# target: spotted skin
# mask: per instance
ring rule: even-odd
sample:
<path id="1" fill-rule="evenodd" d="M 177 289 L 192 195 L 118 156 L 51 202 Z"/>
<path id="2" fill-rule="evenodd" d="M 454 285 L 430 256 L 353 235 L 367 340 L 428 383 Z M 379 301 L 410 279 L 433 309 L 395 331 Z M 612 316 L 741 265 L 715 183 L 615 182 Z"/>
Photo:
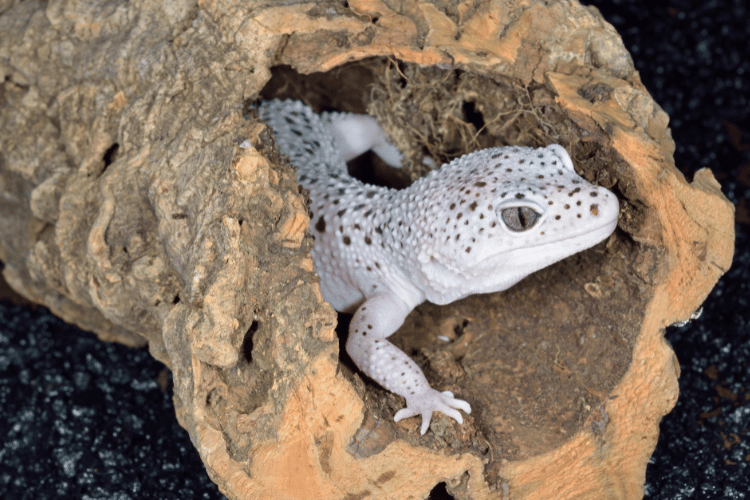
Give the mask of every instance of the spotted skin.
<path id="1" fill-rule="evenodd" d="M 400 191 L 365 184 L 347 174 L 346 161 L 370 149 L 394 166 L 401 158 L 373 117 L 339 113 L 317 114 L 300 102 L 275 100 L 262 103 L 258 109 L 260 118 L 274 129 L 277 145 L 297 169 L 298 183 L 310 191 L 311 230 L 315 238 L 312 254 L 320 279 L 322 296 L 338 311 L 354 311 L 346 349 L 359 368 L 378 383 L 406 399 L 406 407 L 395 414 L 395 421 L 422 414 L 421 435 L 427 431 L 433 412 L 439 411 L 462 423 L 461 410 L 470 413 L 470 405 L 449 393 L 432 390 L 418 365 L 386 339 L 403 324 L 410 311 L 425 300 L 444 305 L 469 295 L 504 290 L 535 271 L 592 246 L 609 236 L 616 227 L 619 208 L 616 196 L 604 188 L 591 184 L 577 174 L 564 147 L 553 145 L 538 149 L 522 147 L 489 148 L 462 156 Z"/>

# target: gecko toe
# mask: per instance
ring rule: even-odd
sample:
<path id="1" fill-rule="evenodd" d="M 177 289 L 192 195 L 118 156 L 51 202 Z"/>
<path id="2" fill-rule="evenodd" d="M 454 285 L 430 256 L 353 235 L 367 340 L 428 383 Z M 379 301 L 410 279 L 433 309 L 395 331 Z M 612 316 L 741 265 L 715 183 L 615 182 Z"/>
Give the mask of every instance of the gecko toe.
<path id="1" fill-rule="evenodd" d="M 398 422 L 403 419 L 408 418 L 419 415 L 420 411 L 414 408 L 407 407 L 398 411 L 394 416 L 394 422 Z"/>
<path id="2" fill-rule="evenodd" d="M 470 405 L 465 401 L 453 398 L 453 393 L 449 391 L 440 392 L 430 389 L 423 393 L 407 398 L 407 407 L 398 411 L 393 418 L 396 422 L 413 416 L 422 415 L 422 422 L 420 431 L 423 436 L 429 427 L 431 420 L 432 412 L 440 412 L 462 424 L 464 419 L 459 411 L 460 410 L 470 413 L 471 409 Z"/>

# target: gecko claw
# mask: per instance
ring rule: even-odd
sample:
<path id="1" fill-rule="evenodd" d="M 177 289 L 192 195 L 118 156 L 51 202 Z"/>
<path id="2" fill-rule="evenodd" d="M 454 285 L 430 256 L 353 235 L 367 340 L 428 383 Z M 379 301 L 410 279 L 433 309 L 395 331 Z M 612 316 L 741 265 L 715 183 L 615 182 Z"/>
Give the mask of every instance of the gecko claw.
<path id="1" fill-rule="evenodd" d="M 407 397 L 407 407 L 398 411 L 393 418 L 397 422 L 403 419 L 422 414 L 422 422 L 420 430 L 421 435 L 424 435 L 428 429 L 433 412 L 438 411 L 462 424 L 463 420 L 462 416 L 458 409 L 462 410 L 468 414 L 471 414 L 471 406 L 465 401 L 456 399 L 451 391 L 440 392 L 430 388 L 428 391 Z"/>

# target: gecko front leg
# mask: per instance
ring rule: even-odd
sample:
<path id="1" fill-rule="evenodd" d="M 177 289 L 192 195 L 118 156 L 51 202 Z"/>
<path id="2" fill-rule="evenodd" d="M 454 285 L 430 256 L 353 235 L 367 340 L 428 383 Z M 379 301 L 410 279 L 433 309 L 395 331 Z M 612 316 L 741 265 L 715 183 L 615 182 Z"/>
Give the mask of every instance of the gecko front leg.
<path id="1" fill-rule="evenodd" d="M 402 419 L 422 414 L 421 435 L 427 432 L 433 411 L 439 411 L 461 423 L 463 419 L 458 409 L 471 413 L 471 406 L 465 401 L 454 398 L 450 391 L 440 392 L 431 388 L 422 371 L 410 358 L 387 339 L 393 333 L 401 326 L 412 308 L 396 295 L 386 293 L 367 299 L 357 310 L 350 325 L 346 349 L 357 366 L 366 374 L 385 388 L 405 398 L 407 406 L 396 413 L 394 419 L 397 423 Z"/>

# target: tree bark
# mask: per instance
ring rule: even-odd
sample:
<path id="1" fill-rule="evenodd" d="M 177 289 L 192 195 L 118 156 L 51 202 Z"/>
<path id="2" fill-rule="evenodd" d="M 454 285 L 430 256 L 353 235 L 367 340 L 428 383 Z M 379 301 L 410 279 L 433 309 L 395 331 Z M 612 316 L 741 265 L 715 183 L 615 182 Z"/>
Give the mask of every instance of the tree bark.
<path id="1" fill-rule="evenodd" d="M 144 346 L 174 372 L 176 413 L 215 482 L 229 498 L 425 498 L 439 482 L 457 499 L 504 498 L 642 498 L 646 464 L 658 438 L 658 422 L 676 402 L 679 365 L 663 337 L 664 326 L 689 318 L 730 265 L 733 251 L 733 209 L 708 169 L 700 170 L 690 184 L 675 167 L 668 118 L 644 88 L 619 37 L 594 8 L 573 2 L 513 1 L 444 2 L 373 0 L 285 5 L 232 0 L 105 3 L 31 1 L 9 7 L 0 17 L 0 67 L 4 104 L 0 112 L 0 252 L 4 278 L 17 292 L 105 340 Z M 421 365 L 434 387 L 455 391 L 475 409 L 462 426 L 439 414 L 423 438 L 414 419 L 392 422 L 403 401 L 363 378 L 346 359 L 340 361 L 336 314 L 321 296 L 309 249 L 308 215 L 292 169 L 275 148 L 271 131 L 247 109 L 252 100 L 277 96 L 299 98 L 316 108 L 373 113 L 404 153 L 408 178 L 424 176 L 426 155 L 438 164 L 477 148 L 509 144 L 566 146 L 580 174 L 616 192 L 622 205 L 618 229 L 608 241 L 532 276 L 506 292 L 468 298 L 442 308 L 427 303 L 413 312 L 393 340 Z"/>

